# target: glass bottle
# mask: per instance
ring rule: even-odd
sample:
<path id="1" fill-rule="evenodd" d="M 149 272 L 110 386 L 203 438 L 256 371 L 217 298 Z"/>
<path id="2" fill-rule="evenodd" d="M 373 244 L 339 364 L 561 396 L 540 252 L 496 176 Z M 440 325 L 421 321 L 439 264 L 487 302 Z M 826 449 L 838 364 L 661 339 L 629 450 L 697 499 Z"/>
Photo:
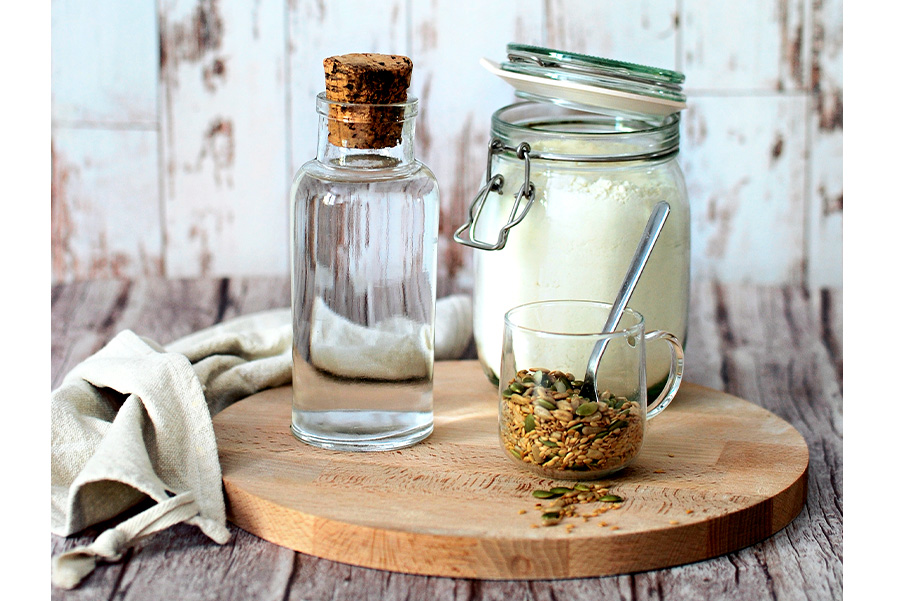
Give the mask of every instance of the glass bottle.
<path id="1" fill-rule="evenodd" d="M 317 157 L 302 166 L 292 185 L 292 251 L 293 385 L 292 430 L 298 439 L 316 446 L 340 450 L 388 450 L 409 446 L 427 437 L 433 430 L 432 391 L 434 318 L 439 195 L 436 179 L 429 169 L 414 158 L 414 129 L 418 100 L 410 96 L 403 102 L 377 105 L 331 101 L 323 91 L 317 98 L 319 136 Z"/>

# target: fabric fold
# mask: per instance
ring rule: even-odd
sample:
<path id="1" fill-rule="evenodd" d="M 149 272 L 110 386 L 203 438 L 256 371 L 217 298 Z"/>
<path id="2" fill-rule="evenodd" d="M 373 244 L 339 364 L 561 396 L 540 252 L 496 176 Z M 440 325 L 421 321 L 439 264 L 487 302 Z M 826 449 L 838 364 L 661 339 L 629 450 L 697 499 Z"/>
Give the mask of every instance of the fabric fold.
<path id="1" fill-rule="evenodd" d="M 52 562 L 52 581 L 57 587 L 74 588 L 94 569 L 98 561 L 118 561 L 126 548 L 141 538 L 182 522 L 196 526 L 219 545 L 229 541 L 221 473 L 211 416 L 237 401 L 262 390 L 291 383 L 291 309 L 277 309 L 236 318 L 184 337 L 165 346 L 128 330 L 121 331 L 101 349 L 71 370 L 57 389 L 51 392 L 51 533 L 66 537 L 123 514 L 149 498 L 156 504 L 100 534 L 94 542 L 61 554 Z M 451 337 L 436 330 L 434 338 L 448 341 L 442 353 L 462 353 L 471 333 L 471 325 L 445 316 L 440 327 L 455 331 Z M 438 315 L 449 307 L 454 315 L 466 316 L 466 299 L 438 302 Z"/>

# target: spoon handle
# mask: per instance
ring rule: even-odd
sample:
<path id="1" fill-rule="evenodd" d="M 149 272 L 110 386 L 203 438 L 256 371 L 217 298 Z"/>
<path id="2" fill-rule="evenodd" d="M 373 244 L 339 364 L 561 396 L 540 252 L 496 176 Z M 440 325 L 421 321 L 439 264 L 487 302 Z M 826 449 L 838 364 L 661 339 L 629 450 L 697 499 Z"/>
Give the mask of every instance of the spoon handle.
<path id="1" fill-rule="evenodd" d="M 670 211 L 670 206 L 666 201 L 660 201 L 654 208 L 646 226 L 618 294 L 612 305 L 608 318 L 603 329 L 604 334 L 615 330 L 635 289 L 641 274 L 646 265 L 652 250 L 656 243 Z M 596 342 L 589 359 L 584 382 L 593 387 L 600 360 L 610 339 L 605 338 Z"/>

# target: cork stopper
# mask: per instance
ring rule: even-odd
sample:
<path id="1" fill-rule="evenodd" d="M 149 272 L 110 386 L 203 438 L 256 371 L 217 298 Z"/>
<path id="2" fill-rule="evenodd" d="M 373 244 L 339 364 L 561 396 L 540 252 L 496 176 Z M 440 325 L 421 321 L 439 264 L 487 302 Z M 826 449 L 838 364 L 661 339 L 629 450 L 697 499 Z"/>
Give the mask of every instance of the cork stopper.
<path id="1" fill-rule="evenodd" d="M 412 61 L 405 56 L 362 53 L 353 53 L 326 58 L 323 62 L 326 84 L 326 99 L 333 102 L 350 103 L 354 105 L 329 105 L 328 139 L 331 144 L 348 148 L 382 148 L 395 146 L 401 139 L 404 114 L 403 107 L 388 107 L 372 106 L 406 102 L 412 69 Z"/>

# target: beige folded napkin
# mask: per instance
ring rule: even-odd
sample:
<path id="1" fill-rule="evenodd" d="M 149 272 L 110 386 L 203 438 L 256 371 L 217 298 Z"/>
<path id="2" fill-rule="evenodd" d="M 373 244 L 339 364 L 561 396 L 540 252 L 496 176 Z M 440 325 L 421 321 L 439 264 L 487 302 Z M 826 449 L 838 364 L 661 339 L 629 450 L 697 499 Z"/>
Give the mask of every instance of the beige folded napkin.
<path id="1" fill-rule="evenodd" d="M 370 378 L 384 380 L 401 380 L 425 377 L 431 372 L 431 357 L 433 338 L 431 327 L 400 316 L 389 317 L 370 326 L 359 325 L 331 311 L 323 301 L 317 298 L 313 306 L 309 344 L 309 361 L 317 368 L 333 375 L 351 378 Z"/>
<path id="2" fill-rule="evenodd" d="M 126 330 L 66 375 L 61 386 L 51 393 L 51 532 L 65 537 L 122 514 L 149 497 L 156 504 L 100 534 L 92 544 L 71 550 L 52 559 L 52 582 L 59 587 L 74 588 L 93 570 L 98 559 L 115 562 L 135 540 L 182 522 L 195 525 L 220 545 L 228 541 L 219 461 L 211 417 L 234 402 L 266 388 L 288 384 L 291 380 L 291 326 L 289 309 L 279 309 L 237 318 L 195 333 L 165 346 Z M 458 358 L 466 349 L 471 333 L 471 304 L 469 298 L 459 295 L 440 299 L 436 308 L 435 357 L 441 359 Z"/>

